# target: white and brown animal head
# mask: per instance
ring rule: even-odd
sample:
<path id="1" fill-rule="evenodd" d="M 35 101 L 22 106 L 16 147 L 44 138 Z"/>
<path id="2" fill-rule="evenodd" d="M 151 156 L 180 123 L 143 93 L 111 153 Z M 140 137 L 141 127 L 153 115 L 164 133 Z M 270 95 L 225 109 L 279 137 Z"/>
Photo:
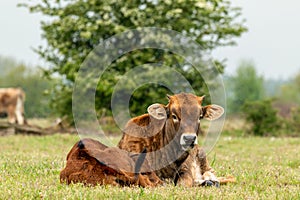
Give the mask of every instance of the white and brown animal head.
<path id="1" fill-rule="evenodd" d="M 193 94 L 185 93 L 181 93 L 172 96 L 168 95 L 169 102 L 166 106 L 157 104 L 153 104 L 148 108 L 148 112 L 151 117 L 161 121 L 162 118 L 165 117 L 164 129 L 169 137 L 177 138 L 183 150 L 187 150 L 193 147 L 197 142 L 197 138 L 200 132 L 200 120 L 204 118 L 208 120 L 213 120 L 217 119 L 224 113 L 224 109 L 220 106 L 212 104 L 213 105 L 201 106 L 205 96 L 199 97 Z M 165 116 L 162 110 L 164 108 L 166 114 Z"/>
<path id="2" fill-rule="evenodd" d="M 200 120 L 204 118 L 210 120 L 214 120 L 220 117 L 224 113 L 224 109 L 220 106 L 216 105 L 201 106 L 205 96 L 199 97 L 192 94 L 181 93 L 173 96 L 168 96 L 169 100 L 169 104 L 167 106 L 167 111 L 168 119 L 166 125 L 172 127 L 172 129 L 175 129 L 175 132 L 180 135 L 180 143 L 183 149 L 186 150 L 192 148 L 197 142 L 197 138 L 200 132 Z"/>

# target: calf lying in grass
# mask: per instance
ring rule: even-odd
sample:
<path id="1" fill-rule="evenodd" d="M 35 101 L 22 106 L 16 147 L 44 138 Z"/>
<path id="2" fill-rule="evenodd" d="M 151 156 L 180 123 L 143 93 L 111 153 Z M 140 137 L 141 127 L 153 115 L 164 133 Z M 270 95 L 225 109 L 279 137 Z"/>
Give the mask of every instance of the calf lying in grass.
<path id="1" fill-rule="evenodd" d="M 220 183 L 218 179 L 214 174 L 214 170 L 210 167 L 204 150 L 198 146 L 198 137 L 201 130 L 200 126 L 202 119 L 213 121 L 221 117 L 225 110 L 220 106 L 215 104 L 203 106 L 204 96 L 198 96 L 188 93 L 179 93 L 172 96 L 168 95 L 168 105 L 154 103 L 147 108 L 148 113 L 130 119 L 123 130 L 123 136 L 119 142 L 118 147 L 129 152 L 138 153 L 147 148 L 147 159 L 151 166 L 152 171 L 156 173 L 160 179 L 171 182 L 175 185 L 179 185 L 187 187 L 198 185 L 214 185 L 218 187 Z"/>
<path id="2" fill-rule="evenodd" d="M 135 185 L 145 187 L 153 187 L 162 184 L 162 182 L 156 174 L 150 170 L 150 167 L 147 160 L 145 159 L 146 155 L 145 151 L 140 154 L 135 154 L 127 152 L 116 147 L 109 147 L 93 139 L 83 139 L 76 143 L 68 154 L 66 167 L 60 172 L 60 181 L 68 184 L 81 182 L 87 185 L 105 185 L 109 184 L 117 186 L 128 186 Z M 194 182 L 193 186 L 206 185 L 211 186 L 235 181 L 233 177 L 223 178 L 216 178 L 212 170 L 208 170 L 209 166 L 206 162 L 205 154 L 202 149 L 196 146 L 191 150 L 188 163 L 192 163 L 192 165 L 183 165 L 182 168 L 186 168 L 187 181 Z M 182 182 L 178 185 L 186 186 L 186 183 Z M 195 180 L 189 180 L 189 177 L 195 177 Z"/>
<path id="3" fill-rule="evenodd" d="M 135 154 L 129 153 L 116 147 L 108 147 L 98 141 L 91 139 L 83 139 L 75 144 L 67 156 L 67 163 L 65 168 L 61 171 L 60 176 L 61 182 L 66 182 L 67 184 L 81 182 L 88 185 L 109 184 L 119 186 L 125 186 L 136 185 L 144 187 L 152 187 L 161 184 L 161 181 L 154 172 L 150 172 L 141 174 L 139 170 L 146 171 L 150 171 L 145 157 L 146 151 L 139 155 Z"/>

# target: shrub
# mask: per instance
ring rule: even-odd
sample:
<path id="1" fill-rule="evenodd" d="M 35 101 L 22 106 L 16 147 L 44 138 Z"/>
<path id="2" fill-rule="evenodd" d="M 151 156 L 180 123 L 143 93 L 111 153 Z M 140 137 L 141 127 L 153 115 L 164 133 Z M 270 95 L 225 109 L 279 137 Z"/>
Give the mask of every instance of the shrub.
<path id="1" fill-rule="evenodd" d="M 246 116 L 246 121 L 250 123 L 252 126 L 252 128 L 254 135 L 261 136 L 276 135 L 280 126 L 279 120 L 277 115 L 277 111 L 272 107 L 272 101 L 270 100 L 261 100 L 257 101 L 249 101 L 244 104 L 242 108 L 242 110 Z"/>

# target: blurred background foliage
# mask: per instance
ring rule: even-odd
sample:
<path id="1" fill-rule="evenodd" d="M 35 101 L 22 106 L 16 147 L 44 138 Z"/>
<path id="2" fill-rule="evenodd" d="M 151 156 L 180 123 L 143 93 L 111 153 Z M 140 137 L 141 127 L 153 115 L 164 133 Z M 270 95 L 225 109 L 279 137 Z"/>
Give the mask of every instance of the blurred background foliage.
<path id="1" fill-rule="evenodd" d="M 256 72 L 254 61 L 244 60 L 233 75 L 224 74 L 224 79 L 227 96 L 227 118 L 223 134 L 239 136 L 247 135 L 268 136 L 299 136 L 300 130 L 300 106 L 299 91 L 300 72 L 288 80 L 274 79 L 265 80 L 264 77 Z M 52 90 L 58 87 L 57 81 L 60 81 L 57 77 L 50 80 L 45 78 L 42 71 L 39 67 L 32 67 L 23 64 L 11 58 L 0 56 L 0 66 L 1 70 L 0 77 L 0 87 L 21 87 L 26 92 L 25 113 L 27 118 L 40 118 L 63 117 L 68 113 L 58 113 L 51 107 L 63 104 L 72 104 L 66 93 L 58 93 L 62 96 L 59 99 L 67 102 L 59 102 L 53 95 Z M 149 91 L 149 86 L 146 85 L 135 90 L 130 100 L 131 101 L 132 109 L 138 112 L 143 102 L 142 91 Z M 119 132 L 111 118 L 106 116 L 102 122 L 103 127 L 108 133 L 113 134 Z M 167 100 L 158 94 L 163 93 L 171 92 L 166 88 L 159 87 L 160 92 L 155 93 L 149 93 L 152 102 L 163 102 Z"/>
<path id="2" fill-rule="evenodd" d="M 248 133 L 260 136 L 272 136 L 281 135 L 300 136 L 299 120 L 300 118 L 300 72 L 289 80 L 285 80 L 275 79 L 265 80 L 264 77 L 256 72 L 255 63 L 250 60 L 243 60 L 238 67 L 235 74 L 229 76 L 225 76 L 225 81 L 227 97 L 228 112 L 229 116 L 235 116 L 246 120 L 246 121 L 249 126 L 245 129 Z"/>
<path id="3" fill-rule="evenodd" d="M 55 116 L 66 117 L 72 122 L 72 91 L 79 67 L 87 56 L 99 43 L 112 36 L 127 30 L 143 27 L 158 27 L 175 30 L 194 39 L 202 46 L 204 52 L 209 53 L 218 47 L 234 45 L 237 38 L 247 31 L 244 20 L 241 16 L 241 8 L 233 7 L 228 1 L 222 0 L 197 1 L 193 0 L 155 1 L 142 0 L 125 1 L 75 0 L 70 1 L 58 0 L 43 0 L 36 4 L 32 2 L 21 5 L 27 7 L 32 13 L 42 13 L 46 18 L 41 22 L 42 36 L 47 43 L 34 50 L 47 62 L 48 68 L 25 65 L 11 58 L 0 57 L 0 87 L 22 87 L 26 93 L 26 116 L 30 118 Z M 300 72 L 288 80 L 272 79 L 265 79 L 263 75 L 257 73 L 255 63 L 250 60 L 243 60 L 239 65 L 235 74 L 226 75 L 225 61 L 214 60 L 217 70 L 223 75 L 227 97 L 227 124 L 224 128 L 224 133 L 231 135 L 244 135 L 253 134 L 259 136 L 277 136 L 282 135 L 299 136 L 300 130 L 299 122 L 300 118 Z M 111 112 L 111 96 L 115 85 L 126 72 L 137 66 L 156 63 L 174 68 L 186 78 L 196 91 L 197 95 L 208 94 L 207 87 L 202 78 L 192 66 L 187 67 L 187 62 L 181 57 L 170 52 L 157 49 L 143 49 L 131 52 L 122 56 L 113 62 L 110 67 L 103 75 L 105 81 L 97 85 L 96 98 L 96 107 L 98 114 L 105 117 L 106 125 L 112 123 Z M 171 93 L 169 89 L 157 84 L 146 84 L 136 89 L 133 93 L 130 100 L 130 110 L 133 117 L 146 112 L 147 106 L 155 102 L 166 103 L 166 95 Z M 208 98 L 206 104 L 210 103 Z"/>

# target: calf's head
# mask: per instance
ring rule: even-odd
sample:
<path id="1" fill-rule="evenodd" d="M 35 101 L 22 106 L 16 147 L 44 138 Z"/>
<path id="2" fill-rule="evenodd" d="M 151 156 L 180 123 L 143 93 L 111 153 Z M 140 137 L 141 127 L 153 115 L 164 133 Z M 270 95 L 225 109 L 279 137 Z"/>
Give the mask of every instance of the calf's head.
<path id="1" fill-rule="evenodd" d="M 166 114 L 165 127 L 168 137 L 174 138 L 178 138 L 180 144 L 183 150 L 187 150 L 193 147 L 197 142 L 198 133 L 200 132 L 200 120 L 204 118 L 208 120 L 214 120 L 219 118 L 224 113 L 224 109 L 220 106 L 214 104 L 205 106 L 202 106 L 204 96 L 200 97 L 192 94 L 186 93 L 182 93 L 171 96 L 168 95 L 169 103 L 165 106 L 158 107 L 156 103 L 155 106 L 156 109 L 148 110 L 150 116 L 161 119 L 164 114 L 162 111 L 162 107 Z"/>

